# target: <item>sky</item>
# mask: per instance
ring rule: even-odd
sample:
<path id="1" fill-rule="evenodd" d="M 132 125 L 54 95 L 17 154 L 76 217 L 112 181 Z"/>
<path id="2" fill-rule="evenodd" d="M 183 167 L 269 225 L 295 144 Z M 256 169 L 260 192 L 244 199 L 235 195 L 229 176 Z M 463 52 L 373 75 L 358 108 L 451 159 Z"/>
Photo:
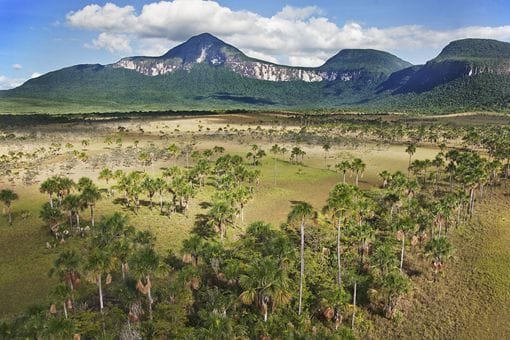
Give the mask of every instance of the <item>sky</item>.
<path id="1" fill-rule="evenodd" d="M 489 38 L 510 42 L 510 0 L 504 0 L 256 0 L 169 0 L 165 1 L 115 0 L 105 1 L 91 0 L 0 0 L 0 89 L 14 88 L 27 80 L 50 71 L 77 64 L 112 63 L 125 56 L 140 55 L 160 55 L 193 35 L 208 32 L 237 47 L 250 56 L 278 63 L 300 66 L 319 66 L 343 48 L 372 48 L 388 51 L 414 64 L 421 64 L 435 57 L 449 41 L 465 38 Z"/>

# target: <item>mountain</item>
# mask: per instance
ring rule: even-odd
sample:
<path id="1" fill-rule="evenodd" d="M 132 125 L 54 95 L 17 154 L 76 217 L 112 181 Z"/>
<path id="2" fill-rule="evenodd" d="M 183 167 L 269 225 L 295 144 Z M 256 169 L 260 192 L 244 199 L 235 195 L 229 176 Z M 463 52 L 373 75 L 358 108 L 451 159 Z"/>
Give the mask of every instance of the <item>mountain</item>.
<path id="1" fill-rule="evenodd" d="M 395 91 L 395 93 L 421 93 L 429 91 L 436 87 L 464 77 L 475 77 L 479 75 L 485 75 L 506 76 L 510 75 L 510 43 L 486 39 L 465 39 L 452 42 L 445 47 L 437 57 L 429 61 L 422 67 L 412 74 L 402 87 Z"/>
<path id="2" fill-rule="evenodd" d="M 353 76 L 348 77 L 348 81 L 355 77 L 362 78 L 379 79 L 386 78 L 393 73 L 402 69 L 412 66 L 411 64 L 387 52 L 370 49 L 344 49 L 324 63 L 319 69 L 328 72 L 334 72 L 341 75 L 349 74 L 354 72 Z"/>
<path id="3" fill-rule="evenodd" d="M 387 76 L 394 71 L 411 65 L 388 53 L 374 50 L 344 50 L 329 60 L 322 66 L 318 68 L 293 67 L 275 64 L 248 57 L 238 49 L 207 33 L 203 33 L 192 38 L 159 57 L 132 57 L 123 59 L 111 66 L 115 68 L 123 68 L 133 70 L 148 76 L 155 76 L 169 74 L 179 70 L 190 70 L 194 65 L 203 63 L 215 67 L 222 67 L 242 76 L 259 80 L 276 81 L 294 81 L 298 80 L 307 82 L 332 81 L 339 79 L 350 80 L 372 75 L 379 77 L 383 75 Z"/>
<path id="4" fill-rule="evenodd" d="M 193 37 L 159 57 L 128 57 L 109 65 L 78 65 L 55 71 L 28 81 L 18 88 L 0 92 L 0 112 L 73 112 L 151 110 L 222 109 L 248 109 L 267 107 L 275 109 L 331 107 L 345 107 L 376 110 L 401 110 L 439 112 L 472 109 L 504 110 L 510 106 L 510 44 L 493 40 L 467 39 L 452 42 L 435 58 L 423 65 L 413 65 L 389 53 L 370 49 L 344 49 L 318 67 L 296 67 L 276 64 L 249 57 L 238 49 L 209 34 L 205 33 Z"/>

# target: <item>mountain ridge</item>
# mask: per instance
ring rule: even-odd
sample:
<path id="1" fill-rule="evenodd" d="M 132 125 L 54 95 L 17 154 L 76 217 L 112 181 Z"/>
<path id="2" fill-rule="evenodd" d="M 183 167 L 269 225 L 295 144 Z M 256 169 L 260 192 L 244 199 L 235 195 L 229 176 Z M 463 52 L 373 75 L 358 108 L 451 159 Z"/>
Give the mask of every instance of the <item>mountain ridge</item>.
<path id="1" fill-rule="evenodd" d="M 65 111 L 65 106 L 99 108 L 94 110 L 136 110 L 195 109 L 243 109 L 269 107 L 274 109 L 332 107 L 378 108 L 382 110 L 418 110 L 422 108 L 432 111 L 475 109 L 505 110 L 510 108 L 510 43 L 479 39 L 465 39 L 452 42 L 435 58 L 422 65 L 413 65 L 387 52 L 369 49 L 346 49 L 340 51 L 318 67 L 298 67 L 276 64 L 249 57 L 238 49 L 209 34 L 200 34 L 173 48 L 159 57 L 128 57 L 108 65 L 93 64 L 77 65 L 51 72 L 26 82 L 18 88 L 0 92 L 0 112 L 53 110 L 53 106 Z M 38 103 L 24 106 L 20 102 Z"/>
<path id="2" fill-rule="evenodd" d="M 356 78 L 376 76 L 388 76 L 391 72 L 412 65 L 389 53 L 371 49 L 356 49 L 343 50 L 318 67 L 307 67 L 283 65 L 269 62 L 259 59 L 249 57 L 240 50 L 208 33 L 202 33 L 173 48 L 161 56 L 157 57 L 145 57 L 141 56 L 124 58 L 110 66 L 116 68 L 123 68 L 130 69 L 149 76 L 156 76 L 171 73 L 177 70 L 188 70 L 198 63 L 205 63 L 217 67 L 224 67 L 243 76 L 259 80 L 278 81 L 294 81 L 298 80 L 309 82 L 343 80 L 351 80 Z M 362 65 L 358 60 L 357 67 L 346 67 L 354 64 L 350 56 L 353 52 L 360 58 L 378 65 Z"/>

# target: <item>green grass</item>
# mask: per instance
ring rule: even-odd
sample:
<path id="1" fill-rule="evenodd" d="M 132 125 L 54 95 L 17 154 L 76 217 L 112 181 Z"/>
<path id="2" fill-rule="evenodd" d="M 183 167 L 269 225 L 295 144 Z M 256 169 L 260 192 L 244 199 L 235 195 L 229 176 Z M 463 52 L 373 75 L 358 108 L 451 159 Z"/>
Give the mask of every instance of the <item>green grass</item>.
<path id="1" fill-rule="evenodd" d="M 457 252 L 446 269 L 446 275 L 437 285 L 432 282 L 426 262 L 420 259 L 421 254 L 417 254 L 416 269 L 423 274 L 414 277 L 414 290 L 404 306 L 405 317 L 396 322 L 377 318 L 375 322 L 376 338 L 449 338 L 467 339 L 491 338 L 500 339 L 509 337 L 507 325 L 510 321 L 507 310 L 510 303 L 510 280 L 508 263 L 510 238 L 510 197 L 499 194 L 477 206 L 477 214 L 471 223 L 449 234 Z M 81 248 L 82 239 L 74 238 L 54 249 L 47 250 L 44 244 L 52 238 L 37 215 L 47 196 L 38 193 L 38 186 L 23 187 L 19 184 L 12 188 L 21 196 L 14 204 L 15 218 L 13 227 L 8 226 L 5 216 L 0 216 L 0 248 L 2 252 L 0 259 L 0 317 L 14 315 L 33 303 L 43 303 L 55 282 L 46 275 L 53 260 L 60 251 L 69 248 Z M 306 156 L 303 165 L 294 165 L 285 160 L 277 160 L 277 186 L 274 185 L 274 160 L 268 156 L 261 165 L 262 177 L 253 199 L 245 208 L 246 224 L 260 219 L 277 225 L 285 221 L 293 200 L 307 200 L 316 208 L 322 208 L 329 191 L 343 176 L 325 168 L 322 147 L 305 145 Z M 128 216 L 130 223 L 139 229 L 148 229 L 155 233 L 157 240 L 157 250 L 163 255 L 169 248 L 177 252 L 183 239 L 187 237 L 194 224 L 194 216 L 205 211 L 198 204 L 208 200 L 213 190 L 207 186 L 192 200 L 188 216 L 174 214 L 169 217 L 160 215 L 158 207 L 142 207 L 137 214 L 108 199 L 101 201 L 97 208 L 97 217 L 120 210 Z M 408 159 L 404 146 L 377 147 L 373 145 L 365 145 L 355 149 L 334 145 L 326 162 L 333 164 L 344 158 L 361 157 L 368 166 L 360 184 L 364 189 L 381 184 L 377 174 L 385 169 L 391 171 L 406 170 Z M 90 138 L 89 153 L 93 155 L 110 152 L 103 143 L 104 134 L 88 127 L 83 130 L 73 124 L 71 129 L 67 125 L 58 128 L 54 126 L 39 127 L 44 132 L 40 142 L 44 144 L 49 136 L 57 136 L 62 140 L 68 140 L 81 150 L 80 139 Z M 251 142 L 256 142 L 267 151 L 274 142 L 244 140 L 243 144 L 237 141 L 199 139 L 198 149 L 221 145 L 230 153 L 245 154 Z M 163 121 L 136 121 L 133 125 L 142 124 L 146 130 L 158 131 L 168 124 L 170 131 L 179 123 L 182 131 L 197 122 L 193 120 Z M 152 141 L 157 145 L 172 142 L 159 139 L 158 134 L 147 132 L 142 136 L 136 134 L 134 127 L 130 126 L 131 135 L 124 137 L 124 148 L 138 138 L 144 146 Z M 213 130 L 230 122 L 224 116 L 212 123 L 212 118 L 192 118 L 200 121 Z M 439 150 L 420 146 L 412 159 L 433 158 Z M 95 179 L 97 171 L 74 169 L 73 178 L 85 175 Z M 244 229 L 238 220 L 238 226 L 229 232 L 229 238 L 234 238 Z M 62 162 L 64 157 L 47 160 L 42 168 Z M 31 215 L 23 220 L 19 213 L 25 209 Z M 87 223 L 88 211 L 81 213 L 83 223 Z M 73 130 L 73 140 L 63 133 Z M 117 123 L 108 127 L 115 130 Z M 245 128 L 251 123 L 242 122 Z M 155 169 L 166 164 L 156 164 Z M 349 184 L 355 179 L 348 177 Z"/>
<path id="2" fill-rule="evenodd" d="M 412 298 L 406 302 L 406 315 L 399 323 L 380 318 L 376 320 L 375 328 L 379 337 L 413 339 L 508 339 L 510 335 L 510 315 L 509 311 L 510 301 L 510 271 L 508 263 L 510 256 L 510 218 L 508 189 L 504 189 L 479 205 L 477 212 L 471 222 L 450 234 L 455 250 L 454 256 L 447 266 L 444 277 L 437 283 L 433 283 L 429 274 L 415 277 Z M 430 268 L 422 267 L 425 273 L 430 274 Z"/>
<path id="3" fill-rule="evenodd" d="M 46 249 L 45 243 L 52 240 L 47 228 L 38 217 L 40 207 L 48 198 L 38 192 L 38 186 L 23 187 L 18 185 L 13 188 L 20 196 L 20 200 L 14 203 L 15 218 L 13 227 L 8 226 L 6 218 L 0 216 L 0 245 L 4 250 L 0 262 L 0 272 L 6 273 L 0 277 L 0 296 L 4 296 L 0 309 L 0 315 L 8 315 L 22 311 L 28 306 L 35 303 L 44 302 L 55 281 L 49 278 L 47 274 L 56 255 L 63 249 L 81 246 L 81 240 L 76 237 L 54 249 Z M 277 185 L 274 187 L 274 162 L 271 157 L 267 157 L 260 168 L 262 172 L 261 181 L 252 200 L 245 207 L 245 225 L 260 220 L 270 222 L 277 226 L 285 222 L 293 200 L 307 200 L 318 209 L 322 208 L 329 192 L 333 186 L 341 180 L 341 175 L 325 168 L 321 146 L 305 147 L 307 154 L 303 165 L 292 164 L 286 160 L 279 159 L 277 163 Z M 200 203 L 208 201 L 213 191 L 212 186 L 200 190 L 197 196 L 191 202 L 188 215 L 173 214 L 169 217 L 160 215 L 157 205 L 151 210 L 144 205 L 137 214 L 120 204 L 114 204 L 111 199 L 104 199 L 98 205 L 96 211 L 97 217 L 117 211 L 121 211 L 127 215 L 131 224 L 141 230 L 150 229 L 157 237 L 157 250 L 163 254 L 170 249 L 178 253 L 182 240 L 187 238 L 194 225 L 194 215 L 207 211 L 200 207 Z M 342 157 L 363 157 L 367 163 L 367 171 L 359 183 L 364 188 L 379 184 L 378 173 L 383 169 L 403 169 L 407 163 L 407 156 L 401 147 L 392 147 L 386 150 L 366 149 L 343 151 L 336 146 L 330 153 L 329 164 L 335 164 L 339 159 L 333 156 L 338 154 Z M 244 155 L 249 147 L 236 142 L 220 141 L 211 143 L 225 146 L 228 152 Z M 102 143 L 93 143 L 89 146 L 90 154 L 105 152 Z M 239 219 L 236 227 L 229 232 L 230 236 L 234 237 L 244 229 Z M 416 157 L 425 157 L 435 153 L 435 150 L 419 149 Z M 82 225 L 86 225 L 89 218 L 88 210 L 81 213 Z M 22 220 L 18 213 L 25 210 L 31 214 L 27 219 Z M 152 140 L 158 144 L 157 137 L 144 136 L 146 142 Z M 259 143 L 266 151 L 270 147 L 269 143 Z M 350 183 L 354 183 L 354 177 L 347 177 Z M 96 174 L 84 174 L 96 179 Z M 83 174 L 73 174 L 75 180 Z M 105 186 L 105 182 L 99 182 L 100 186 Z M 155 203 L 160 198 L 156 194 Z M 63 157 L 56 157 L 62 161 Z"/>

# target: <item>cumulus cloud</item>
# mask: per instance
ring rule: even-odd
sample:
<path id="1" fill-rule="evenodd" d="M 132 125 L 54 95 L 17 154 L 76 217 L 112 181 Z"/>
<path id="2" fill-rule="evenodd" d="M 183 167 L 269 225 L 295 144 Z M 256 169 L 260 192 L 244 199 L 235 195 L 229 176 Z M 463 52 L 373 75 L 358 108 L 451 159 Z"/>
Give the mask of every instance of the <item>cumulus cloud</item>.
<path id="1" fill-rule="evenodd" d="M 15 78 L 11 78 L 6 76 L 0 75 L 0 90 L 5 90 L 17 87 L 21 85 L 24 81 L 23 79 Z"/>
<path id="2" fill-rule="evenodd" d="M 14 64 L 13 63 L 12 68 L 16 70 L 21 70 L 23 68 L 22 65 L 18 64 Z"/>
<path id="3" fill-rule="evenodd" d="M 124 52 L 128 53 L 132 51 L 129 38 L 125 35 L 119 34 L 115 34 L 103 32 L 99 34 L 97 38 L 93 40 L 91 44 L 85 44 L 85 47 L 91 48 L 102 49 L 106 49 L 113 53 L 120 52 Z"/>
<path id="4" fill-rule="evenodd" d="M 129 52 L 133 45 L 137 53 L 160 54 L 176 44 L 194 35 L 205 32 L 211 33 L 241 49 L 249 55 L 270 60 L 274 62 L 288 63 L 293 65 L 318 66 L 342 48 L 372 48 L 386 50 L 399 54 L 413 53 L 417 50 L 424 51 L 425 58 L 432 58 L 439 49 L 452 40 L 469 37 L 490 38 L 505 40 L 510 40 L 510 26 L 488 27 L 476 26 L 445 30 L 434 30 L 421 26 L 371 27 L 355 22 L 349 22 L 339 25 L 331 21 L 319 8 L 312 6 L 299 8 L 287 6 L 273 16 L 264 16 L 250 11 L 240 10 L 233 10 L 214 1 L 196 0 L 174 0 L 149 3 L 143 6 L 139 12 L 132 6 L 118 6 L 109 2 L 103 6 L 92 4 L 67 15 L 67 22 L 74 27 L 96 31 L 100 34 L 87 46 L 95 48 L 103 48 L 113 52 Z"/>
<path id="5" fill-rule="evenodd" d="M 43 74 L 36 72 L 34 72 L 30 77 L 30 79 L 37 78 L 41 76 Z"/>

